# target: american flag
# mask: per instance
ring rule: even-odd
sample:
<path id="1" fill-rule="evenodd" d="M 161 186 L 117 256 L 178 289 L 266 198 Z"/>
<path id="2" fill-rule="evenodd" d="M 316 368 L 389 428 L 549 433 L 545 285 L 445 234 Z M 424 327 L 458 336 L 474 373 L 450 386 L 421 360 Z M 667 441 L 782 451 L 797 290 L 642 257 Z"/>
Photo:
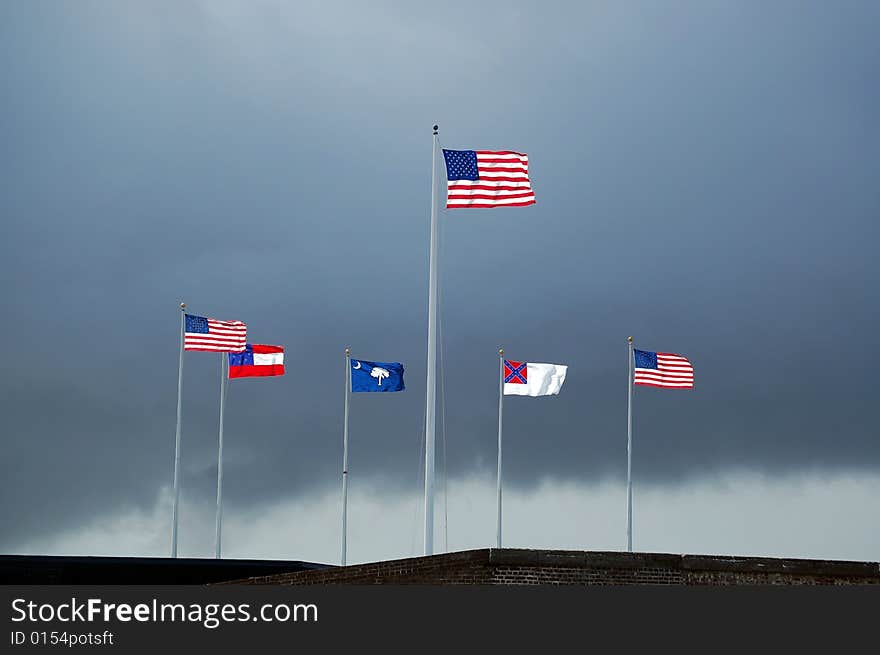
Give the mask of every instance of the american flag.
<path id="1" fill-rule="evenodd" d="M 185 350 L 219 352 L 243 352 L 246 347 L 246 324 L 240 321 L 224 321 L 186 314 L 185 319 L 185 333 L 184 346 Z"/>
<path id="2" fill-rule="evenodd" d="M 466 207 L 523 206 L 535 204 L 535 196 L 530 184 L 528 173 L 528 155 L 512 151 L 457 150 L 443 149 L 446 164 L 448 187 L 447 208 Z"/>
<path id="3" fill-rule="evenodd" d="M 634 372 L 634 384 L 636 385 L 666 388 L 694 388 L 694 368 L 687 358 L 677 354 L 634 350 L 635 367 Z"/>

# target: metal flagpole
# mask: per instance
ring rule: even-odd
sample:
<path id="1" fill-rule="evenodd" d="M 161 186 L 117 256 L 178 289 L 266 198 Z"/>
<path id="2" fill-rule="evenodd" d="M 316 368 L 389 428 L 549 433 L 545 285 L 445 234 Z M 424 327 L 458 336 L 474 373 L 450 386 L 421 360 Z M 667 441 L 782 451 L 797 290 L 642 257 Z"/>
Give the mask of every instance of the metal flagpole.
<path id="1" fill-rule="evenodd" d="M 344 412 L 343 454 L 342 479 L 342 509 L 341 554 L 341 565 L 346 566 L 347 544 L 347 491 L 348 457 L 349 407 L 351 387 L 351 377 L 350 348 L 345 348 L 345 354 L 346 370 Z"/>
<path id="2" fill-rule="evenodd" d="M 631 474 L 632 466 L 632 409 L 633 387 L 633 336 L 627 337 L 628 347 L 628 401 L 627 424 L 627 548 L 628 552 L 632 552 L 632 478 Z"/>
<path id="3" fill-rule="evenodd" d="M 503 409 L 504 371 L 504 352 L 502 347 L 499 351 L 499 392 L 498 415 L 498 442 L 497 465 L 497 533 L 496 544 L 499 549 L 502 545 L 502 431 Z"/>
<path id="4" fill-rule="evenodd" d="M 226 373 L 228 369 L 228 353 L 221 351 L 221 368 L 220 412 L 219 425 L 218 453 L 217 492 L 216 524 L 215 525 L 215 558 L 221 559 L 221 534 L 222 512 L 222 487 L 223 465 L 223 439 L 225 407 L 225 401 L 228 382 Z"/>
<path id="5" fill-rule="evenodd" d="M 185 312 L 186 304 L 180 302 L 180 317 L 181 321 L 178 384 L 176 427 L 173 484 L 174 492 L 172 525 L 171 546 L 171 557 L 176 559 L 177 555 L 179 502 L 179 469 L 181 436 L 182 388 L 184 357 Z"/>
<path id="6" fill-rule="evenodd" d="M 436 344 L 437 340 L 436 323 L 437 293 L 437 259 L 438 243 L 436 166 L 439 142 L 438 137 L 438 125 L 433 125 L 432 175 L 429 281 L 427 364 L 427 376 L 425 442 L 425 500 L 424 523 L 424 555 L 433 555 L 434 541 L 433 537 L 434 519 L 434 448 L 436 393 Z"/>

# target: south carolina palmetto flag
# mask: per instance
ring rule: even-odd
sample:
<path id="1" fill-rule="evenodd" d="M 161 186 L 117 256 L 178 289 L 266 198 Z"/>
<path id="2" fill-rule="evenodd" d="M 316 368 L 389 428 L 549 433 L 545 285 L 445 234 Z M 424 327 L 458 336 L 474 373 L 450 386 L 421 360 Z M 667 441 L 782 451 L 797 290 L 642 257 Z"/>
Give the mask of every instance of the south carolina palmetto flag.
<path id="1" fill-rule="evenodd" d="M 503 391 L 504 395 L 539 396 L 558 395 L 567 374 L 567 366 L 555 364 L 518 362 L 504 359 L 504 384 Z"/>

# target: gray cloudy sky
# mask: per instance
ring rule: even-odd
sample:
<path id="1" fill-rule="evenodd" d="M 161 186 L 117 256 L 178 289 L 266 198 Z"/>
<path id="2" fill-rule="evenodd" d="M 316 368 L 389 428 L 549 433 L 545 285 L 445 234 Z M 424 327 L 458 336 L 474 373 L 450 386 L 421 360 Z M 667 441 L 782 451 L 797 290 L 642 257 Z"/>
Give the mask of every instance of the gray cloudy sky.
<path id="1" fill-rule="evenodd" d="M 178 349 L 178 303 L 184 299 L 194 313 L 247 321 L 250 341 L 286 345 L 288 374 L 280 380 L 234 380 L 229 391 L 224 469 L 227 555 L 337 560 L 344 346 L 358 357 L 406 364 L 406 393 L 352 398 L 350 463 L 353 560 L 419 553 L 431 128 L 436 121 L 445 147 L 515 149 L 528 152 L 538 205 L 527 208 L 442 212 L 442 307 L 448 483 L 448 548 L 492 544 L 498 345 L 513 358 L 569 364 L 569 376 L 559 397 L 509 400 L 505 409 L 506 515 L 510 545 L 623 548 L 626 392 L 625 336 L 633 333 L 638 347 L 685 353 L 696 366 L 694 391 L 635 391 L 636 548 L 878 559 L 876 501 L 880 480 L 872 334 L 878 323 L 878 65 L 880 6 L 870 2 L 418 3 L 186 1 L 62 3 L 18 0 L 0 5 L 0 206 L 4 228 L 0 274 L 5 290 L 0 548 L 3 552 L 165 555 L 168 551 Z M 209 556 L 213 534 L 219 365 L 215 355 L 187 353 L 184 390 L 181 555 Z"/>

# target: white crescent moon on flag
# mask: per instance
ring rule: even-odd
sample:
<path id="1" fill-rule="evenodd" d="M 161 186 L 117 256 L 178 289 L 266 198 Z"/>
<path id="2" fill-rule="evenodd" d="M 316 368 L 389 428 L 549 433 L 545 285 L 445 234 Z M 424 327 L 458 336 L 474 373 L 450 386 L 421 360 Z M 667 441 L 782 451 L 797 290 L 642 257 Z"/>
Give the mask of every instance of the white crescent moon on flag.
<path id="1" fill-rule="evenodd" d="M 352 367 L 356 370 L 361 368 L 361 363 L 358 361 L 357 361 L 355 366 Z"/>

